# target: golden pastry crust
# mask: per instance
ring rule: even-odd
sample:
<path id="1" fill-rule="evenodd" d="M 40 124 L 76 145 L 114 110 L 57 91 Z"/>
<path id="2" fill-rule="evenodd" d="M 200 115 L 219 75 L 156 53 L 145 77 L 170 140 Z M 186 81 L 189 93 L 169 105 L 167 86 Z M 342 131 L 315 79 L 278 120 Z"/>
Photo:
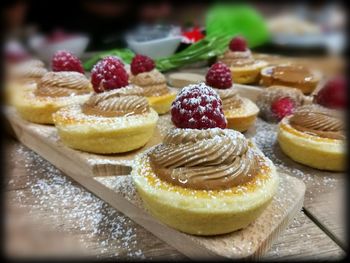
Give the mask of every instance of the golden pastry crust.
<path id="1" fill-rule="evenodd" d="M 87 115 L 83 113 L 80 105 L 73 105 L 60 110 L 53 115 L 53 121 L 58 130 L 59 135 L 64 144 L 72 148 L 88 152 L 105 154 L 127 152 L 144 146 L 152 136 L 158 119 L 158 115 L 152 108 L 148 113 L 129 116 L 115 117 L 107 117 Z"/>
<path id="2" fill-rule="evenodd" d="M 172 103 L 175 99 L 177 94 L 173 92 L 171 92 L 164 95 L 159 96 L 155 96 L 147 97 L 147 99 L 151 107 L 159 114 L 164 114 L 168 112 L 169 112 Z"/>
<path id="3" fill-rule="evenodd" d="M 234 83 L 245 84 L 256 83 L 259 81 L 260 75 L 260 71 L 264 68 L 268 66 L 268 63 L 264 61 L 260 60 L 257 60 L 253 63 L 255 64 L 240 67 L 236 67 L 232 66 L 230 67 L 232 79 L 233 79 Z"/>
<path id="4" fill-rule="evenodd" d="M 228 110 L 224 110 L 224 114 L 227 120 L 227 128 L 233 129 L 238 131 L 243 132 L 247 130 L 255 123 L 259 110 L 255 103 L 248 99 L 243 97 L 241 97 L 242 103 L 240 107 L 235 109 Z"/>
<path id="5" fill-rule="evenodd" d="M 20 114 L 22 118 L 31 122 L 43 124 L 53 124 L 52 114 L 63 107 L 74 104 L 81 104 L 85 102 L 90 96 L 90 94 L 83 95 L 79 95 L 68 97 L 43 97 L 35 95 L 35 89 L 31 90 L 23 91 L 22 96 L 17 96 L 14 102 L 15 107 Z"/>
<path id="6" fill-rule="evenodd" d="M 318 137 L 318 136 L 308 134 L 295 129 L 289 123 L 290 117 L 285 117 L 280 123 L 278 127 L 278 142 L 283 152 L 295 161 L 311 167 L 323 170 L 338 171 L 345 171 L 345 141 L 336 139 Z"/>
<path id="7" fill-rule="evenodd" d="M 278 176 L 271 161 L 266 158 L 255 146 L 251 145 L 258 153 L 259 157 L 259 171 L 252 180 L 244 184 L 223 190 L 196 190 L 171 184 L 162 180 L 153 172 L 147 152 L 140 155 L 135 160 L 132 172 L 133 179 L 139 194 L 143 200 L 145 207 L 149 210 L 151 214 L 164 223 L 174 228 L 189 234 L 202 235 L 214 235 L 228 233 L 245 227 L 258 217 L 270 202 L 278 187 Z"/>

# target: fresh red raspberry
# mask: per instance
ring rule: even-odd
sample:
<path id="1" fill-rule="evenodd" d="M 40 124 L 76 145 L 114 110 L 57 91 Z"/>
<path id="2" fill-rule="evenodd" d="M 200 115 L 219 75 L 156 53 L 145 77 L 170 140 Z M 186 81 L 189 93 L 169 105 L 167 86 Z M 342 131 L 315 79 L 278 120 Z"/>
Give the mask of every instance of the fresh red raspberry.
<path id="1" fill-rule="evenodd" d="M 96 64 L 94 66 L 91 72 L 91 82 L 95 91 L 95 92 L 99 93 L 108 90 L 116 89 L 124 87 L 128 85 L 128 75 L 124 67 L 124 64 L 117 58 L 112 56 L 108 56 L 101 60 Z"/>
<path id="2" fill-rule="evenodd" d="M 246 51 L 247 47 L 247 45 L 246 41 L 243 37 L 237 36 L 232 39 L 229 44 L 229 49 L 232 51 Z"/>
<path id="3" fill-rule="evenodd" d="M 63 50 L 58 50 L 54 55 L 52 59 L 52 70 L 55 71 L 74 71 L 82 73 L 84 73 L 84 70 L 81 61 L 75 56 L 71 53 L 67 51 Z"/>
<path id="4" fill-rule="evenodd" d="M 138 73 L 148 72 L 154 69 L 155 68 L 155 64 L 153 60 L 150 57 L 138 54 L 132 59 L 132 61 L 130 67 L 132 74 L 135 75 L 140 74 Z"/>
<path id="5" fill-rule="evenodd" d="M 203 83 L 190 85 L 182 89 L 172 104 L 171 109 L 172 121 L 176 127 L 181 128 L 202 129 L 206 129 L 218 127 L 223 129 L 226 128 L 227 122 L 222 109 L 222 102 L 218 94 L 214 90 Z"/>
<path id="6" fill-rule="evenodd" d="M 276 100 L 272 102 L 271 107 L 271 111 L 274 116 L 279 120 L 283 119 L 284 117 L 293 113 L 295 109 L 295 103 L 292 98 L 287 97 L 283 97 L 283 98 L 276 99 Z"/>
<path id="7" fill-rule="evenodd" d="M 226 89 L 232 87 L 232 78 L 230 69 L 225 64 L 221 62 L 216 62 L 218 63 L 213 64 L 209 70 L 206 76 L 206 84 L 214 88 L 222 89 Z"/>
<path id="8" fill-rule="evenodd" d="M 347 103 L 346 98 L 347 97 L 346 90 L 346 81 L 344 77 L 342 76 L 338 76 L 333 79 L 329 80 L 325 85 L 317 94 L 315 98 L 316 102 L 317 103 L 321 105 L 329 108 L 338 109 L 342 109 L 346 108 Z"/>

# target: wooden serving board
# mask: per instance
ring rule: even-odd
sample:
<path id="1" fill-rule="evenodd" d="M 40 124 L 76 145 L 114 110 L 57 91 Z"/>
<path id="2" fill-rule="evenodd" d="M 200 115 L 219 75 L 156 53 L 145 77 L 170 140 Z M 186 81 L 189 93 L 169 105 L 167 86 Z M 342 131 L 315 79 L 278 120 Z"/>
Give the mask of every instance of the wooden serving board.
<path id="1" fill-rule="evenodd" d="M 42 156 L 66 174 L 96 195 L 169 244 L 185 255 L 193 259 L 210 258 L 259 258 L 267 251 L 277 237 L 287 226 L 297 213 L 302 208 L 305 190 L 305 186 L 302 181 L 280 172 L 280 184 L 278 192 L 271 203 L 259 218 L 246 228 L 229 234 L 210 237 L 203 237 L 184 234 L 161 223 L 152 217 L 144 208 L 136 192 L 129 173 L 131 169 L 124 163 L 132 160 L 132 154 L 123 156 L 101 156 L 84 153 L 70 149 L 60 142 L 54 127 L 29 123 L 21 119 L 17 114 L 14 109 L 8 108 L 6 114 L 18 139 L 25 145 Z M 102 166 L 96 162 L 92 165 L 91 159 L 98 157 L 101 159 Z M 114 167 L 115 174 L 109 168 Z M 158 130 L 160 136 L 162 131 Z"/>

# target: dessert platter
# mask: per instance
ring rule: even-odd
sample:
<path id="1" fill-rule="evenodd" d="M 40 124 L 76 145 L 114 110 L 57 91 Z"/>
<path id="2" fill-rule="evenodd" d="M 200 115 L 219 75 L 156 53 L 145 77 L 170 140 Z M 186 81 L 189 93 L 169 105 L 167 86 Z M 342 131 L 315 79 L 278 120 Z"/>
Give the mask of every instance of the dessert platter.
<path id="1" fill-rule="evenodd" d="M 166 75 L 157 70 L 154 61 L 147 56 L 136 54 L 128 68 L 119 58 L 107 56 L 96 63 L 88 76 L 84 70 L 79 59 L 67 51 L 59 51 L 54 55 L 50 71 L 38 60 L 29 60 L 11 67 L 6 87 L 7 103 L 5 114 L 19 140 L 96 195 L 190 258 L 260 258 L 303 206 L 305 185 L 301 180 L 288 175 L 274 164 L 255 143 L 257 121 L 275 122 L 278 132 L 276 142 L 287 157 L 296 162 L 314 168 L 331 171 L 344 171 L 345 145 L 345 131 L 339 96 L 333 99 L 328 94 L 335 94 L 341 80 L 331 80 L 314 96 L 309 95 L 320 81 L 320 74 L 291 65 L 270 65 L 265 61 L 253 59 L 243 37 L 234 37 L 229 45 L 229 49 L 208 70 L 199 82 L 191 74 L 191 81 L 177 88 L 169 87 Z M 269 87 L 264 88 L 244 85 L 258 82 Z M 293 83 L 287 82 L 290 74 L 296 76 Z"/>

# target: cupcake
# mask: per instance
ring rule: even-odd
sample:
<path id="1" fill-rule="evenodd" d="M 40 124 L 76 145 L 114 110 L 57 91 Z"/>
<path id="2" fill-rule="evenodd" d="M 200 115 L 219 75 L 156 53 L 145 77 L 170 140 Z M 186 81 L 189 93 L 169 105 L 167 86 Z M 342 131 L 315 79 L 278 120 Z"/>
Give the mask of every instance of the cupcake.
<path id="1" fill-rule="evenodd" d="M 153 216 L 165 224 L 186 233 L 198 235 L 214 235 L 228 233 L 245 227 L 255 220 L 269 204 L 277 190 L 278 178 L 274 165 L 249 141 L 239 132 L 225 128 L 227 123 L 222 108 L 222 103 L 217 92 L 202 83 L 185 87 L 178 95 L 171 108 L 172 120 L 176 127 L 168 131 L 162 143 L 137 156 L 132 171 L 132 177 L 138 192 L 145 206 Z"/>
<path id="2" fill-rule="evenodd" d="M 234 87 L 232 81 L 230 70 L 226 65 L 221 62 L 218 62 L 211 66 L 211 67 L 206 75 L 206 84 L 211 87 L 217 92 L 220 97 L 222 101 L 222 106 L 225 116 L 227 120 L 227 128 L 233 129 L 242 132 L 246 131 L 248 129 L 255 123 L 259 110 L 255 103 L 248 99 L 240 96 L 237 91 Z"/>
<path id="3" fill-rule="evenodd" d="M 133 59 L 130 66 L 131 74 L 130 80 L 131 84 L 137 87 L 141 87 L 144 91 L 144 96 L 146 96 L 149 102 L 151 107 L 159 113 L 157 114 L 163 114 L 169 112 L 172 101 L 176 98 L 176 93 L 170 91 L 167 85 L 165 76 L 155 68 L 155 64 L 153 60 L 146 56 L 140 55 L 136 55 Z"/>
<path id="4" fill-rule="evenodd" d="M 227 65 L 230 69 L 233 81 L 240 84 L 246 84 L 255 83 L 259 81 L 260 70 L 268 65 L 268 63 L 262 60 L 255 60 L 252 55 L 250 50 L 247 46 L 246 40 L 242 37 L 237 36 L 239 37 L 235 37 L 230 41 L 228 50 L 221 56 L 217 59 Z"/>

